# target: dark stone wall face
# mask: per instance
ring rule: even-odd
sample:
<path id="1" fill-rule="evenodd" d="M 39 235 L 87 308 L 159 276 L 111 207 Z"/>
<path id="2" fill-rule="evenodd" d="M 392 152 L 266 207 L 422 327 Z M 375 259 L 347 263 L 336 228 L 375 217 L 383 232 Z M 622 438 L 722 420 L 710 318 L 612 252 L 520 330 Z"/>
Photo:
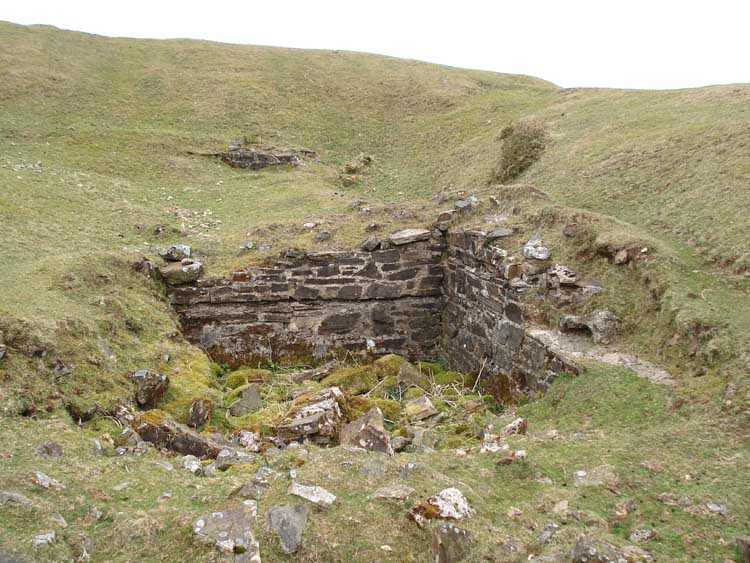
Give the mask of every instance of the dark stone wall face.
<path id="1" fill-rule="evenodd" d="M 517 400 L 523 395 L 535 397 L 543 393 L 561 372 L 577 372 L 576 367 L 547 349 L 545 345 L 526 333 L 520 297 L 512 285 L 513 273 L 521 267 L 504 249 L 492 245 L 481 233 L 458 232 L 447 234 L 447 255 L 444 262 L 444 297 L 445 301 L 441 347 L 455 370 L 471 373 L 481 373 L 480 383 L 485 390 L 504 400 Z"/>
<path id="2" fill-rule="evenodd" d="M 324 357 L 335 351 L 377 354 L 395 353 L 414 358 L 430 357 L 438 347 L 441 331 L 442 289 L 444 240 L 435 239 L 372 252 L 323 252 L 280 261 L 268 268 L 248 268 L 224 278 L 199 280 L 195 285 L 170 288 L 171 301 L 180 318 L 184 336 L 207 351 L 214 360 L 234 366 L 254 364 L 262 360 L 282 361 Z"/>
<path id="3" fill-rule="evenodd" d="M 526 265 L 503 249 L 490 244 L 482 233 L 467 231 L 370 252 L 321 252 L 278 261 L 273 267 L 248 268 L 220 279 L 203 279 L 191 285 L 169 288 L 170 298 L 179 315 L 184 335 L 209 353 L 215 361 L 235 366 L 250 365 L 269 358 L 274 361 L 318 359 L 339 351 L 378 355 L 394 352 L 414 359 L 444 356 L 455 370 L 480 374 L 483 389 L 502 399 L 516 400 L 522 395 L 536 396 L 544 392 L 559 373 L 577 369 L 525 332 L 523 308 L 512 281 Z"/>

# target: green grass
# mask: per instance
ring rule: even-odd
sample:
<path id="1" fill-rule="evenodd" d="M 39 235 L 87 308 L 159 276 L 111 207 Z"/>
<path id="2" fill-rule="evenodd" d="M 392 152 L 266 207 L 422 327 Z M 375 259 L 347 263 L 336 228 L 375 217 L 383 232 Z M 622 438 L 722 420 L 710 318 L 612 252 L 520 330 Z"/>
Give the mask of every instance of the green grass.
<path id="1" fill-rule="evenodd" d="M 426 470 L 411 483 L 422 497 L 434 493 L 434 484 L 463 482 L 479 516 L 467 525 L 480 535 L 480 557 L 514 559 L 500 545 L 512 540 L 525 555 L 548 520 L 550 501 L 568 499 L 575 511 L 553 541 L 566 549 L 588 521 L 596 533 L 623 544 L 633 527 L 654 527 L 660 538 L 645 546 L 664 561 L 725 561 L 750 514 L 741 466 L 747 461 L 750 397 L 747 363 L 750 346 L 749 245 L 745 232 L 750 204 L 750 86 L 741 85 L 658 92 L 558 88 L 537 78 L 472 71 L 355 53 L 249 47 L 183 40 L 159 41 L 111 39 L 41 27 L 0 23 L 0 285 L 0 335 L 11 351 L 0 363 L 0 415 L 32 415 L 0 419 L 0 481 L 33 497 L 42 507 L 31 513 L 3 510 L 2 545 L 30 554 L 29 538 L 44 529 L 53 508 L 70 522 L 62 541 L 42 557 L 71 560 L 83 535 L 94 539 L 93 560 L 176 560 L 187 554 L 199 560 L 211 555 L 190 540 L 189 523 L 196 514 L 226 506 L 224 496 L 244 476 L 222 475 L 208 486 L 181 472 L 170 473 L 171 502 L 156 501 L 166 485 L 152 455 L 133 459 L 94 456 L 90 443 L 107 425 L 99 419 L 77 428 L 61 411 L 65 405 L 77 413 L 105 412 L 131 394 L 126 372 L 146 367 L 166 372 L 173 381 L 163 409 L 183 421 L 190 399 L 204 395 L 219 404 L 223 393 L 206 356 L 182 340 L 161 288 L 131 270 L 132 263 L 168 244 L 187 241 L 204 256 L 210 275 L 269 259 L 269 254 L 239 251 L 242 240 L 272 244 L 271 256 L 288 248 L 349 249 L 365 238 L 368 223 L 379 223 L 382 232 L 428 223 L 462 193 L 476 193 L 486 202 L 482 212 L 463 221 L 480 224 L 485 213 L 504 213 L 518 233 L 507 242 L 517 251 L 531 234 L 542 233 L 558 261 L 604 283 L 606 291 L 584 308 L 609 307 L 623 319 L 625 331 L 617 343 L 671 369 L 679 385 L 669 392 L 615 370 L 590 369 L 583 377 L 562 381 L 540 402 L 522 407 L 534 430 L 557 428 L 564 437 L 554 441 L 521 440 L 531 465 L 498 469 L 488 458 L 440 452 L 418 461 Z M 361 481 L 356 466 L 340 465 L 342 451 L 315 451 L 299 472 L 310 480 L 328 479 L 342 501 L 336 511 L 314 511 L 301 561 L 382 559 L 381 541 L 393 546 L 393 560 L 425 560 L 428 536 L 402 520 L 404 509 L 366 501 L 375 484 Z M 311 148 L 319 157 L 296 169 L 241 171 L 187 152 L 213 152 L 244 136 L 264 143 Z M 502 129 L 525 119 L 543 124 L 550 137 L 540 158 L 510 186 L 490 185 L 503 151 Z M 571 488 L 572 471 L 611 462 L 621 481 L 616 490 Z M 49 433 L 69 450 L 65 463 L 38 462 L 29 451 L 33 437 Z M 605 249 L 648 247 L 650 259 L 636 268 L 616 267 L 600 254 Z M 69 484 L 64 494 L 29 490 L 27 474 L 38 467 Z M 344 187 L 337 173 L 362 152 L 374 160 L 353 186 Z M 699 507 L 710 498 L 729 504 L 727 518 L 704 514 Z M 657 498 L 663 491 L 691 499 L 687 507 L 664 507 Z M 281 557 L 265 523 L 259 529 L 269 561 Z M 314 220 L 334 235 L 321 244 L 301 225 Z M 561 232 L 570 221 L 586 225 L 588 235 L 569 241 Z M 622 520 L 612 516 L 618 504 L 632 499 L 638 507 Z M 120 499 L 110 487 L 126 479 L 135 485 Z M 97 523 L 86 518 L 92 503 L 109 515 Z M 643 460 L 659 460 L 667 469 L 655 474 L 641 466 Z M 366 531 L 342 542 L 339 531 L 355 525 Z M 552 323 L 561 312 L 545 307 L 539 319 Z M 364 200 L 372 212 L 364 217 L 350 205 Z M 285 499 L 281 484 L 270 491 L 272 501 Z M 506 517 L 511 505 L 523 510 L 519 520 Z M 72 369 L 69 373 L 54 372 L 57 359 Z M 500 210 L 487 205 L 490 194 L 501 200 Z M 537 474 L 551 478 L 551 486 L 535 480 Z"/>

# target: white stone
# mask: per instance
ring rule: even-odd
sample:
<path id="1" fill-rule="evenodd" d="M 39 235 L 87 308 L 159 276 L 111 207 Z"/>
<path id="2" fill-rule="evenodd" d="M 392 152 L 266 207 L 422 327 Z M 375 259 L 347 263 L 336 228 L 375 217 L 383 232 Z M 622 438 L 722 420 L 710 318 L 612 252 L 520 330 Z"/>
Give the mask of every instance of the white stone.
<path id="1" fill-rule="evenodd" d="M 323 488 L 318 486 L 308 486 L 293 482 L 288 488 L 287 493 L 297 496 L 324 507 L 329 507 L 335 501 L 337 497 Z"/>

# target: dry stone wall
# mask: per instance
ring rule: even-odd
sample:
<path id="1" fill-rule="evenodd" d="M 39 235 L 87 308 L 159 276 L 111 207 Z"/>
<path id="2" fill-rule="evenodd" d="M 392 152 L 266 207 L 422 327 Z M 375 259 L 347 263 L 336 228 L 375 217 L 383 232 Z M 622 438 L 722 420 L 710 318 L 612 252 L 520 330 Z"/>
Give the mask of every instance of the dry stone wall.
<path id="1" fill-rule="evenodd" d="M 271 267 L 251 267 L 224 278 L 199 279 L 189 284 L 170 287 L 169 293 L 186 337 L 206 350 L 216 361 L 236 366 L 254 364 L 262 360 L 319 359 L 340 351 L 371 354 L 397 353 L 414 359 L 444 356 L 454 369 L 481 374 L 480 384 L 499 398 L 541 394 L 561 371 L 575 371 L 575 366 L 554 354 L 541 342 L 526 332 L 519 294 L 524 270 L 544 271 L 544 262 L 529 265 L 499 246 L 483 232 L 450 232 L 413 230 L 385 242 L 370 245 L 372 252 L 333 252 L 305 253 L 293 250 Z"/>
<path id="2" fill-rule="evenodd" d="M 336 351 L 368 352 L 373 354 L 396 353 L 412 357 L 427 357 L 435 352 L 441 333 L 443 240 L 429 239 L 369 252 L 325 252 L 310 254 L 291 252 L 272 267 L 253 267 L 237 272 L 226 278 L 202 279 L 190 285 L 177 286 L 170 289 L 171 300 L 180 317 L 183 332 L 188 339 L 204 348 L 215 360 L 235 366 L 271 359 L 278 361 L 294 358 L 321 358 Z"/>
<path id="3" fill-rule="evenodd" d="M 535 396 L 544 392 L 561 372 L 576 372 L 575 366 L 554 353 L 543 343 L 526 332 L 520 290 L 529 287 L 522 279 L 523 271 L 529 269 L 525 263 L 487 237 L 486 233 L 469 231 L 447 233 L 447 254 L 444 264 L 444 309 L 441 348 L 455 370 L 480 374 L 482 386 L 494 395 L 506 399 L 518 399 L 521 394 Z"/>

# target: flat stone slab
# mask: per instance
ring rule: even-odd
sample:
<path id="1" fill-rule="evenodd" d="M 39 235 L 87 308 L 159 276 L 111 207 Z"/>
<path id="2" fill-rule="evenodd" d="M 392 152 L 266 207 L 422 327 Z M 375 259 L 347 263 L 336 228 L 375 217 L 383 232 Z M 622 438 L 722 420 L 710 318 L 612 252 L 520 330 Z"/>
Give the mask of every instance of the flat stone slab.
<path id="1" fill-rule="evenodd" d="M 323 488 L 318 486 L 308 486 L 293 482 L 288 489 L 286 493 L 297 496 L 323 507 L 330 507 L 337 497 Z"/>
<path id="2" fill-rule="evenodd" d="M 389 237 L 389 241 L 393 244 L 397 245 L 401 245 L 419 241 L 430 239 L 430 231 L 425 229 L 406 229 L 393 234 Z"/>
<path id="3" fill-rule="evenodd" d="M 371 498 L 376 499 L 385 499 L 404 500 L 416 491 L 413 488 L 399 483 L 388 485 L 377 490 L 370 495 Z"/>
<path id="4" fill-rule="evenodd" d="M 587 337 L 574 334 L 565 334 L 541 328 L 535 328 L 529 327 L 526 332 L 531 336 L 537 339 L 554 352 L 574 363 L 576 359 L 588 359 L 610 365 L 628 368 L 637 375 L 658 384 L 669 385 L 675 385 L 674 380 L 669 372 L 662 368 L 631 354 L 616 351 L 609 347 L 595 344 Z"/>

